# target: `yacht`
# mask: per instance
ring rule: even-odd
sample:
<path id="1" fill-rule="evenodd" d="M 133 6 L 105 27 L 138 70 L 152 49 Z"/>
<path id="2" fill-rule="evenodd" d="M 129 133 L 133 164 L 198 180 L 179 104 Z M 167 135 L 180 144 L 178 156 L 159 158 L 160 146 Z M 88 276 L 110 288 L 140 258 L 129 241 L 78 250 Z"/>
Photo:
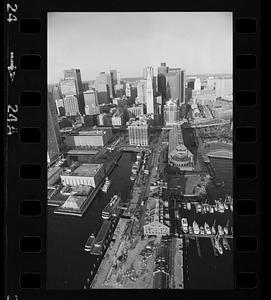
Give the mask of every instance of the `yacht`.
<path id="1" fill-rule="evenodd" d="M 228 210 L 228 206 L 224 201 L 224 209 L 227 210 Z"/>
<path id="2" fill-rule="evenodd" d="M 102 188 L 102 191 L 106 193 L 110 187 L 112 182 L 112 180 L 111 180 L 107 177 L 106 176 L 105 182 Z"/>
<path id="3" fill-rule="evenodd" d="M 189 233 L 190 234 L 192 235 L 193 234 L 193 230 L 192 226 L 190 226 L 188 227 Z"/>
<path id="4" fill-rule="evenodd" d="M 182 228 L 184 232 L 184 233 L 188 233 L 188 223 L 186 218 L 182 218 L 181 220 Z"/>
<path id="5" fill-rule="evenodd" d="M 134 181 L 136 178 L 136 174 L 131 174 L 130 179 L 132 181 Z"/>
<path id="6" fill-rule="evenodd" d="M 197 203 L 199 204 L 196 204 L 196 211 L 197 213 L 202 211 L 202 207 L 201 204 Z"/>
<path id="7" fill-rule="evenodd" d="M 202 226 L 200 226 L 200 234 L 203 235 L 205 234 L 204 227 Z"/>
<path id="8" fill-rule="evenodd" d="M 218 225 L 218 231 L 219 235 L 223 236 L 224 235 L 224 231 L 221 225 Z"/>
<path id="9" fill-rule="evenodd" d="M 212 206 L 210 206 L 210 213 L 214 213 L 214 207 Z"/>
<path id="10" fill-rule="evenodd" d="M 206 221 L 204 224 L 204 227 L 206 234 L 210 235 L 211 234 L 211 230 L 210 227 Z"/>
<path id="11" fill-rule="evenodd" d="M 189 202 L 187 202 L 187 209 L 190 210 L 191 210 L 191 203 Z"/>
<path id="12" fill-rule="evenodd" d="M 199 234 L 200 230 L 199 229 L 198 223 L 197 225 L 196 221 L 193 221 L 193 230 L 195 234 Z"/>
<path id="13" fill-rule="evenodd" d="M 216 233 L 216 230 L 214 224 L 211 229 L 213 235 L 217 234 Z"/>
<path id="14" fill-rule="evenodd" d="M 226 238 L 225 237 L 222 239 L 222 243 L 225 250 L 230 250 L 229 244 Z"/>
<path id="15" fill-rule="evenodd" d="M 220 254 L 223 254 L 223 249 L 221 245 L 221 243 L 220 243 L 218 238 L 215 238 L 215 247 Z"/>

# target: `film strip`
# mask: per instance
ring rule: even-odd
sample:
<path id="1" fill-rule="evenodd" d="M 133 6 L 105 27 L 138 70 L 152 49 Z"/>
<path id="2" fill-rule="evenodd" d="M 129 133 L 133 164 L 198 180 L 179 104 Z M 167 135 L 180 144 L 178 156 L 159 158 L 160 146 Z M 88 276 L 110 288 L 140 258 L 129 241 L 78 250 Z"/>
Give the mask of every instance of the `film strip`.
<path id="1" fill-rule="evenodd" d="M 82 297 L 88 297 L 92 291 L 72 291 L 69 295 L 68 291 L 47 291 L 46 286 L 46 256 L 47 164 L 46 160 L 47 138 L 47 58 L 46 54 L 47 44 L 47 11 L 73 11 L 78 9 L 74 4 L 61 2 L 57 3 L 46 2 L 47 7 L 39 7 L 32 1 L 25 1 L 28 3 L 7 2 L 5 18 L 5 60 L 6 64 L 5 81 L 5 112 L 6 126 L 5 153 L 6 157 L 5 168 L 6 175 L 5 190 L 5 299 L 56 299 L 63 296 L 67 298 Z M 237 1 L 232 8 L 226 3 L 223 9 L 209 3 L 208 11 L 233 11 L 234 66 L 233 70 L 234 100 L 233 112 L 234 120 L 233 130 L 234 134 L 234 224 L 234 290 L 223 291 L 225 297 L 255 299 L 261 295 L 262 282 L 261 261 L 262 250 L 261 233 L 261 216 L 262 212 L 261 191 L 262 174 L 260 149 L 261 133 L 260 126 L 261 100 L 260 82 L 261 60 L 259 47 L 261 26 L 260 13 L 260 4 L 255 1 L 246 4 L 242 9 L 238 6 L 243 1 Z M 194 291 L 184 290 L 181 292 L 188 296 L 190 292 L 199 295 L 221 296 L 218 291 Z M 196 4 L 192 10 L 202 11 Z M 188 3 L 183 10 L 189 11 Z M 84 11 L 88 11 L 88 7 L 84 5 Z M 175 9 L 182 11 L 182 6 Z"/>

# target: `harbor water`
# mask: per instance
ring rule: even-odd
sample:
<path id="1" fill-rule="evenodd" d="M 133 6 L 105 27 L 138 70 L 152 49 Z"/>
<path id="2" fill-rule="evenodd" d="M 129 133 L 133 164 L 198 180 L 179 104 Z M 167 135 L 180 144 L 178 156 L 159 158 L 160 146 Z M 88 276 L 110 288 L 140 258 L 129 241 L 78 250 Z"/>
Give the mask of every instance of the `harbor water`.
<path id="1" fill-rule="evenodd" d="M 129 179 L 131 170 L 132 163 L 136 161 L 136 153 L 123 153 L 121 158 L 109 177 L 112 181 L 112 185 L 107 193 L 99 192 L 96 197 L 90 205 L 85 214 L 81 217 L 61 215 L 57 215 L 53 213 L 55 207 L 48 206 L 47 217 L 47 289 L 82 289 L 90 275 L 92 270 L 94 275 L 99 265 L 99 257 L 91 255 L 84 251 L 85 243 L 92 232 L 97 234 L 103 222 L 101 215 L 104 208 L 114 194 L 121 193 L 122 201 L 126 202 L 131 190 L 132 183 Z"/>
<path id="2" fill-rule="evenodd" d="M 136 158 L 136 154 L 124 152 L 121 157 L 117 165 L 109 176 L 112 180 L 112 184 L 107 194 L 100 191 L 86 212 L 83 217 L 79 217 L 59 215 L 53 213 L 54 207 L 48 207 L 48 215 L 47 226 L 48 230 L 47 241 L 47 289 L 82 289 L 87 283 L 86 279 L 94 275 L 98 268 L 101 258 L 92 255 L 84 251 L 84 245 L 90 234 L 93 232 L 97 234 L 102 224 L 101 212 L 113 195 L 120 192 L 122 201 L 126 202 L 132 187 L 132 183 L 129 178 L 131 171 L 131 167 Z M 190 289 L 228 289 L 233 287 L 233 250 L 226 251 L 221 255 L 215 257 L 210 238 L 199 238 L 201 256 L 199 256 L 195 240 L 190 239 L 189 243 L 185 243 L 184 250 L 184 278 L 185 288 Z M 232 195 L 232 160 L 226 159 L 212 159 L 211 161 L 216 173 L 218 179 L 224 181 L 224 186 L 218 187 L 211 182 L 208 186 L 208 202 L 213 203 L 221 197 L 224 199 L 225 194 Z M 224 213 L 204 214 L 196 213 L 193 208 L 191 211 L 182 211 L 183 217 L 187 217 L 190 226 L 194 219 L 198 220 L 199 225 L 203 225 L 205 221 L 211 226 L 216 219 L 216 225 L 225 226 L 229 221 L 229 227 L 233 226 L 233 220 L 232 213 L 229 209 Z M 233 240 L 229 239 L 231 249 L 233 249 Z"/>

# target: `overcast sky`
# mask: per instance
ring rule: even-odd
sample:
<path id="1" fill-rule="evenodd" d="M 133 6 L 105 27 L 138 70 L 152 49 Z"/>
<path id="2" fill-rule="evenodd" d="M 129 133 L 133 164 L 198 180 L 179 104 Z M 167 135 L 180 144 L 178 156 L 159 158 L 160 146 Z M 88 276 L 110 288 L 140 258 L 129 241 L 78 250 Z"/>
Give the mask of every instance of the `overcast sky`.
<path id="1" fill-rule="evenodd" d="M 140 77 L 144 66 L 153 66 L 156 71 L 161 62 L 166 62 L 168 66 L 185 68 L 187 74 L 232 73 L 232 14 L 228 12 L 207 12 L 193 13 L 189 12 L 155 13 L 62 13 L 48 13 L 48 83 L 56 83 L 63 77 L 63 69 L 77 68 L 81 70 L 82 80 L 94 80 L 99 72 L 116 69 L 120 72 L 122 77 Z"/>

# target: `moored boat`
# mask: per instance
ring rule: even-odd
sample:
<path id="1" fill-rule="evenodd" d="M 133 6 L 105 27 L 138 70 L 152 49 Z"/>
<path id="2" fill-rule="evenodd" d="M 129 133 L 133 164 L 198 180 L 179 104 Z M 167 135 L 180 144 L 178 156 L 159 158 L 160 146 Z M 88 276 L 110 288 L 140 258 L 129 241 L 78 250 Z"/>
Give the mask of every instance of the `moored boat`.
<path id="1" fill-rule="evenodd" d="M 205 233 L 209 235 L 211 234 L 211 230 L 210 227 L 206 221 L 204 224 Z"/>
<path id="2" fill-rule="evenodd" d="M 187 209 L 190 210 L 191 210 L 191 203 L 189 202 L 187 202 Z"/>
<path id="3" fill-rule="evenodd" d="M 182 228 L 184 232 L 184 233 L 188 233 L 188 223 L 186 218 L 182 218 L 181 220 Z"/>
<path id="4" fill-rule="evenodd" d="M 85 244 L 84 250 L 89 252 L 94 244 L 95 238 L 95 237 L 94 233 L 92 233 L 87 240 Z"/>
<path id="5" fill-rule="evenodd" d="M 214 243 L 215 247 L 220 254 L 223 254 L 223 249 L 221 245 L 221 243 L 220 243 L 218 238 L 215 238 L 215 242 Z"/>
<path id="6" fill-rule="evenodd" d="M 105 182 L 102 188 L 103 193 L 104 192 L 107 192 L 111 185 L 112 181 L 113 180 L 111 180 L 107 177 L 106 176 Z"/>
<path id="7" fill-rule="evenodd" d="M 224 231 L 221 225 L 218 225 L 218 231 L 219 235 L 222 235 L 220 236 L 224 235 Z"/>
<path id="8" fill-rule="evenodd" d="M 199 231 L 199 227 L 196 221 L 193 221 L 193 230 L 195 234 L 199 234 L 200 230 Z"/>
<path id="9" fill-rule="evenodd" d="M 193 234 L 193 230 L 192 226 L 189 226 L 188 231 L 189 229 L 189 234 Z"/>
<path id="10" fill-rule="evenodd" d="M 230 250 L 229 244 L 226 238 L 224 237 L 222 240 L 222 244 L 225 250 Z"/>

